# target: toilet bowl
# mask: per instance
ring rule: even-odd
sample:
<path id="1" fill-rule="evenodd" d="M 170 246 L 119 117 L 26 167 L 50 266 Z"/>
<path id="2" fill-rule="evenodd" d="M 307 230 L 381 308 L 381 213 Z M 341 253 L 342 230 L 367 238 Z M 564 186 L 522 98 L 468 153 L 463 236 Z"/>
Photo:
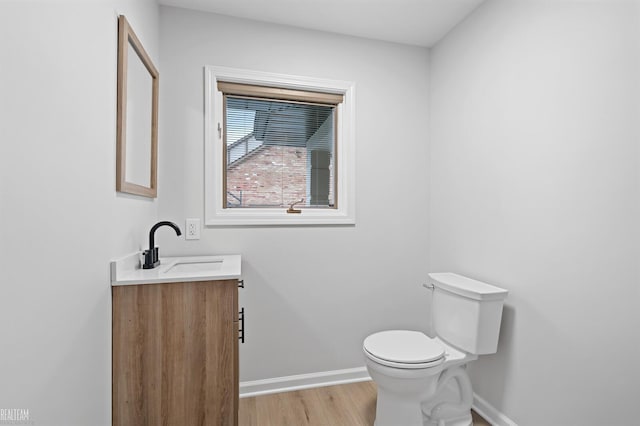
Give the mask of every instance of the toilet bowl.
<path id="1" fill-rule="evenodd" d="M 389 330 L 370 335 L 364 341 L 363 348 L 367 370 L 378 388 L 378 403 L 376 409 L 376 426 L 398 425 L 409 426 L 423 426 L 434 417 L 436 426 L 442 416 L 444 407 L 448 418 L 469 418 L 467 423 L 458 421 L 456 425 L 470 425 L 470 415 L 471 399 L 457 404 L 441 405 L 446 401 L 438 401 L 435 397 L 442 393 L 437 391 L 452 379 L 450 372 L 456 367 L 478 357 L 461 352 L 437 338 L 430 338 L 421 332 L 405 330 Z M 469 385 L 469 391 L 459 389 L 458 394 L 472 394 Z M 466 370 L 461 370 L 457 375 L 466 375 Z M 450 422 L 446 426 L 455 424 Z"/>
<path id="2" fill-rule="evenodd" d="M 432 309 L 432 323 L 437 336 L 432 338 L 420 331 L 410 330 L 388 330 L 371 334 L 363 341 L 363 351 L 368 372 L 378 389 L 375 426 L 472 426 L 470 410 L 473 398 L 471 383 L 466 371 L 466 364 L 476 359 L 479 354 L 495 353 L 503 303 L 507 294 L 506 290 L 454 274 L 440 274 L 429 274 L 432 284 L 426 287 L 433 290 Z"/>

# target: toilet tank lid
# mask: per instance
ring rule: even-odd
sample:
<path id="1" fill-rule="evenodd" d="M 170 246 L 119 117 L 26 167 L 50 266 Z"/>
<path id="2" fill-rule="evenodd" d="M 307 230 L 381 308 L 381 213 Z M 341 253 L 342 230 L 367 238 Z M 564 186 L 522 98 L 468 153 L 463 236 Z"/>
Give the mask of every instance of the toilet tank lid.
<path id="1" fill-rule="evenodd" d="M 507 290 L 479 281 L 453 273 L 428 273 L 431 283 L 437 288 L 466 297 L 477 300 L 504 300 L 508 294 Z"/>

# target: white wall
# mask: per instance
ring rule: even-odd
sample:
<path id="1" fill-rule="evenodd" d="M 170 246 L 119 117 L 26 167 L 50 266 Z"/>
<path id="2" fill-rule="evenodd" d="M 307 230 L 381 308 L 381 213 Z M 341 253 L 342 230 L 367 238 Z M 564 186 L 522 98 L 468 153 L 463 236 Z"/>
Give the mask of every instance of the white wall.
<path id="1" fill-rule="evenodd" d="M 240 376 L 242 381 L 363 366 L 361 342 L 371 331 L 394 327 L 427 327 L 427 295 L 422 287 L 427 271 L 427 196 L 425 184 L 427 177 L 427 79 L 428 55 L 425 49 L 284 27 L 161 6 L 161 131 L 160 218 L 184 223 L 185 217 L 203 217 L 203 65 L 215 65 L 356 82 L 357 194 L 357 226 L 349 227 L 204 228 L 201 241 L 187 242 L 161 236 L 159 244 L 164 253 L 242 253 L 246 289 L 241 291 L 241 303 L 247 308 L 246 341 L 240 352 Z"/>
<path id="2" fill-rule="evenodd" d="M 433 270 L 451 270 L 510 289 L 498 353 L 478 360 L 472 368 L 472 378 L 476 392 L 520 425 L 637 425 L 640 344 L 638 340 L 640 287 L 640 169 L 639 10 L 637 1 L 498 1 L 486 2 L 432 50 L 430 74 L 431 105 L 430 192 L 430 252 Z"/>
<path id="3" fill-rule="evenodd" d="M 158 63 L 158 7 L 153 0 L 107 0 L 98 2 L 56 1 L 41 2 L 21 1 L 0 3 L 0 16 L 4 17 L 0 30 L 0 306 L 0 405 L 4 408 L 25 408 L 30 410 L 31 420 L 35 425 L 111 425 L 111 336 L 110 332 L 111 304 L 109 259 L 140 249 L 150 226 L 156 220 L 157 202 L 115 193 L 116 72 L 117 54 L 117 14 L 124 13 L 154 60 Z"/>

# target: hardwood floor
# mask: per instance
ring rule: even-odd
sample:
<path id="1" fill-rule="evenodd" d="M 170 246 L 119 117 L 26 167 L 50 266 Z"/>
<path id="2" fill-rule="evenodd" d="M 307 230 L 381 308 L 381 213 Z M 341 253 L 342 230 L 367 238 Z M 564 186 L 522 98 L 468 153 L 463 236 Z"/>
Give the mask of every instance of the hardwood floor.
<path id="1" fill-rule="evenodd" d="M 357 383 L 316 388 L 240 399 L 239 408 L 239 426 L 372 426 L 375 418 L 376 392 L 375 384 L 371 381 Z M 474 426 L 490 426 L 490 424 L 472 411 Z"/>

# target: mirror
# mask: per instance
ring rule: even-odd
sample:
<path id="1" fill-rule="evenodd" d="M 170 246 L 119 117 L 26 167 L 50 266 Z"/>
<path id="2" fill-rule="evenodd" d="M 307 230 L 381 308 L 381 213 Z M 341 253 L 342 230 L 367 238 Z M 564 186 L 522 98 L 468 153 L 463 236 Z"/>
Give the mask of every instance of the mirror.
<path id="1" fill-rule="evenodd" d="M 156 198 L 157 195 L 157 147 L 159 74 L 125 17 L 120 15 L 118 21 L 118 58 L 117 81 L 117 132 L 116 191 Z"/>

